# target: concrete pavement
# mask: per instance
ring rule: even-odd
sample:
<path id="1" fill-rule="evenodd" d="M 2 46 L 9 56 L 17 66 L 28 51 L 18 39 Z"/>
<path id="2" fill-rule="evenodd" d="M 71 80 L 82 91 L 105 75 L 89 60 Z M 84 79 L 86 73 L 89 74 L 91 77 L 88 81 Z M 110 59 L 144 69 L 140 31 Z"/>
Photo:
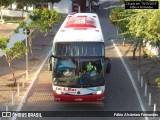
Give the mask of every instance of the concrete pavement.
<path id="1" fill-rule="evenodd" d="M 78 111 L 76 112 L 85 111 L 104 111 L 104 113 L 108 114 L 108 111 L 125 111 L 123 110 L 132 111 L 136 111 L 141 110 L 141 108 L 137 99 L 135 92 L 123 66 L 111 42 L 107 40 L 108 38 L 109 37 L 115 33 L 115 27 L 109 24 L 109 23 L 108 19 L 104 13 L 107 13 L 102 11 L 101 10 L 101 14 L 99 13 L 101 21 L 101 23 L 105 38 L 106 42 L 106 55 L 112 57 L 111 59 L 112 65 L 112 69 L 111 74 L 107 74 L 106 85 L 106 91 L 105 96 L 106 98 L 104 102 L 106 104 L 102 105 L 98 105 L 92 104 L 92 105 L 77 103 L 78 104 L 70 103 L 67 104 L 59 102 L 58 103 L 53 101 L 52 93 L 51 80 L 51 72 L 47 70 L 47 62 L 46 62 L 37 78 L 33 88 L 31 90 L 28 95 L 26 104 L 22 107 L 22 111 L 59 111 L 59 114 L 64 113 L 63 111 Z M 97 120 L 115 120 L 142 120 L 145 118 L 125 117 L 127 118 L 119 117 L 112 118 L 98 117 L 88 117 L 90 118 L 85 117 L 81 118 L 82 117 L 63 117 L 59 116 L 58 118 L 54 117 L 55 118 L 41 118 L 44 119 L 55 119 L 53 120 L 62 119 L 70 120 L 72 119 Z M 120 78 L 120 75 L 123 75 L 123 78 Z M 111 29 L 106 29 L 108 27 Z"/>
<path id="2" fill-rule="evenodd" d="M 11 37 L 13 35 L 14 31 L 18 26 L 18 24 L 13 23 L 15 24 L 12 23 L 10 24 L 0 24 L 0 38 L 3 37 Z"/>
<path id="3" fill-rule="evenodd" d="M 141 62 L 141 78 L 138 82 L 138 76 L 139 58 L 139 50 L 137 50 L 136 55 L 137 56 L 135 60 L 132 59 L 132 49 L 133 49 L 130 44 L 125 44 L 127 45 L 123 46 L 123 41 L 121 40 L 115 40 L 115 43 L 116 45 L 119 49 L 122 54 L 123 57 L 125 61 L 128 66 L 129 70 L 132 71 L 132 75 L 135 81 L 136 85 L 138 89 L 144 104 L 146 110 L 151 111 L 153 111 L 155 106 L 156 104 L 156 108 L 155 109 L 158 111 L 160 111 L 160 100 L 158 99 L 160 96 L 159 89 L 155 82 L 155 79 L 160 76 L 160 60 L 156 57 L 155 56 L 147 58 L 143 58 L 143 56 L 142 55 Z M 149 107 L 149 94 L 151 94 L 151 104 Z M 145 90 L 147 94 L 145 96 Z"/>

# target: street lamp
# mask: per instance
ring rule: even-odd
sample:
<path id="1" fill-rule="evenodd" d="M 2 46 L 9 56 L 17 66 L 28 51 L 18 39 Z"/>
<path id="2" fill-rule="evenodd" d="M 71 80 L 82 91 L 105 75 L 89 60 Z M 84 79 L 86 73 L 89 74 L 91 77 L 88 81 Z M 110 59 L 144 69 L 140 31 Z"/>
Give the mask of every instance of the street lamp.
<path id="1" fill-rule="evenodd" d="M 28 39 L 27 41 L 28 37 L 29 33 L 30 35 L 30 30 L 28 29 L 23 29 L 23 33 L 25 34 L 26 40 L 26 46 L 28 49 Z M 28 79 L 28 50 L 26 50 L 26 82 Z"/>

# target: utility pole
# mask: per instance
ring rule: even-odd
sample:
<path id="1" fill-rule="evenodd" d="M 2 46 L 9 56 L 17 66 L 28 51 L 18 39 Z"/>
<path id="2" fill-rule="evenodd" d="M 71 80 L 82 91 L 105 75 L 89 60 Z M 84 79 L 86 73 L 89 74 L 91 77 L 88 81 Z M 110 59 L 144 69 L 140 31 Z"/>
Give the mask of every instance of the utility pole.
<path id="1" fill-rule="evenodd" d="M 24 29 L 23 31 L 25 35 L 26 39 L 26 46 L 28 49 L 28 35 L 30 34 L 30 30 L 28 29 Z M 28 50 L 26 50 L 26 82 L 28 79 Z"/>
<path id="2" fill-rule="evenodd" d="M 81 13 L 80 6 L 78 4 L 78 13 Z"/>
<path id="3" fill-rule="evenodd" d="M 78 3 L 78 13 L 81 13 L 81 1 L 79 0 Z"/>

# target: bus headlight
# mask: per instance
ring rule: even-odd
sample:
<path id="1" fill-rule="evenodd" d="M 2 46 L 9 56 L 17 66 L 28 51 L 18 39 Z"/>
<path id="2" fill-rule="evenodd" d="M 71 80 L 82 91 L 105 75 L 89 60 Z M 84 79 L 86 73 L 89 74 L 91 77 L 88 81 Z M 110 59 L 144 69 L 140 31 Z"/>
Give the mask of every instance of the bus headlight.
<path id="1" fill-rule="evenodd" d="M 60 91 L 56 91 L 57 94 L 62 94 L 62 92 Z"/>
<path id="2" fill-rule="evenodd" d="M 97 91 L 97 94 L 102 94 L 102 91 Z"/>

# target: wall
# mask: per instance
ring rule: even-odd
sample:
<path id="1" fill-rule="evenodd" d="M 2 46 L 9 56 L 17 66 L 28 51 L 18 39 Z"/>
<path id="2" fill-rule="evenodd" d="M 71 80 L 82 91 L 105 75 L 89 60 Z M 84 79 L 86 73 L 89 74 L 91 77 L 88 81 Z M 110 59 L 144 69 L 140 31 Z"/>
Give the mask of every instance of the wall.
<path id="1" fill-rule="evenodd" d="M 17 4 L 15 1 L 12 5 L 12 9 L 14 10 L 18 9 L 16 8 Z M 33 5 L 27 8 L 29 9 L 27 10 L 32 11 L 35 6 Z M 25 7 L 24 9 L 26 9 Z"/>
<path id="2" fill-rule="evenodd" d="M 147 42 L 146 47 L 149 51 L 150 50 L 153 55 L 160 56 L 160 47 L 157 47 L 151 46 L 149 42 Z"/>
<path id="3" fill-rule="evenodd" d="M 53 9 L 54 9 L 60 12 L 61 13 L 67 14 L 71 12 L 72 10 L 72 1 L 70 0 L 62 0 L 58 3 L 55 3 L 53 7 Z M 7 10 L 3 10 L 3 15 L 5 15 L 9 14 L 11 16 L 12 15 L 16 15 L 12 13 L 14 12 Z M 34 9 L 35 9 L 35 5 L 30 6 L 32 7 L 28 7 L 28 10 L 31 11 Z M 12 5 L 12 9 L 15 10 L 16 10 L 16 5 L 18 4 L 14 3 Z M 20 12 L 16 12 L 17 17 L 18 16 L 21 16 L 22 13 Z M 49 2 L 48 5 L 48 9 L 50 10 L 52 6 Z M 25 15 L 26 17 L 26 12 Z M 26 9 L 25 7 L 24 9 Z"/>
<path id="4" fill-rule="evenodd" d="M 10 16 L 18 17 L 22 17 L 22 11 L 10 10 L 2 10 L 3 15 Z M 27 14 L 30 14 L 28 12 L 24 12 L 24 17 L 27 17 Z"/>

